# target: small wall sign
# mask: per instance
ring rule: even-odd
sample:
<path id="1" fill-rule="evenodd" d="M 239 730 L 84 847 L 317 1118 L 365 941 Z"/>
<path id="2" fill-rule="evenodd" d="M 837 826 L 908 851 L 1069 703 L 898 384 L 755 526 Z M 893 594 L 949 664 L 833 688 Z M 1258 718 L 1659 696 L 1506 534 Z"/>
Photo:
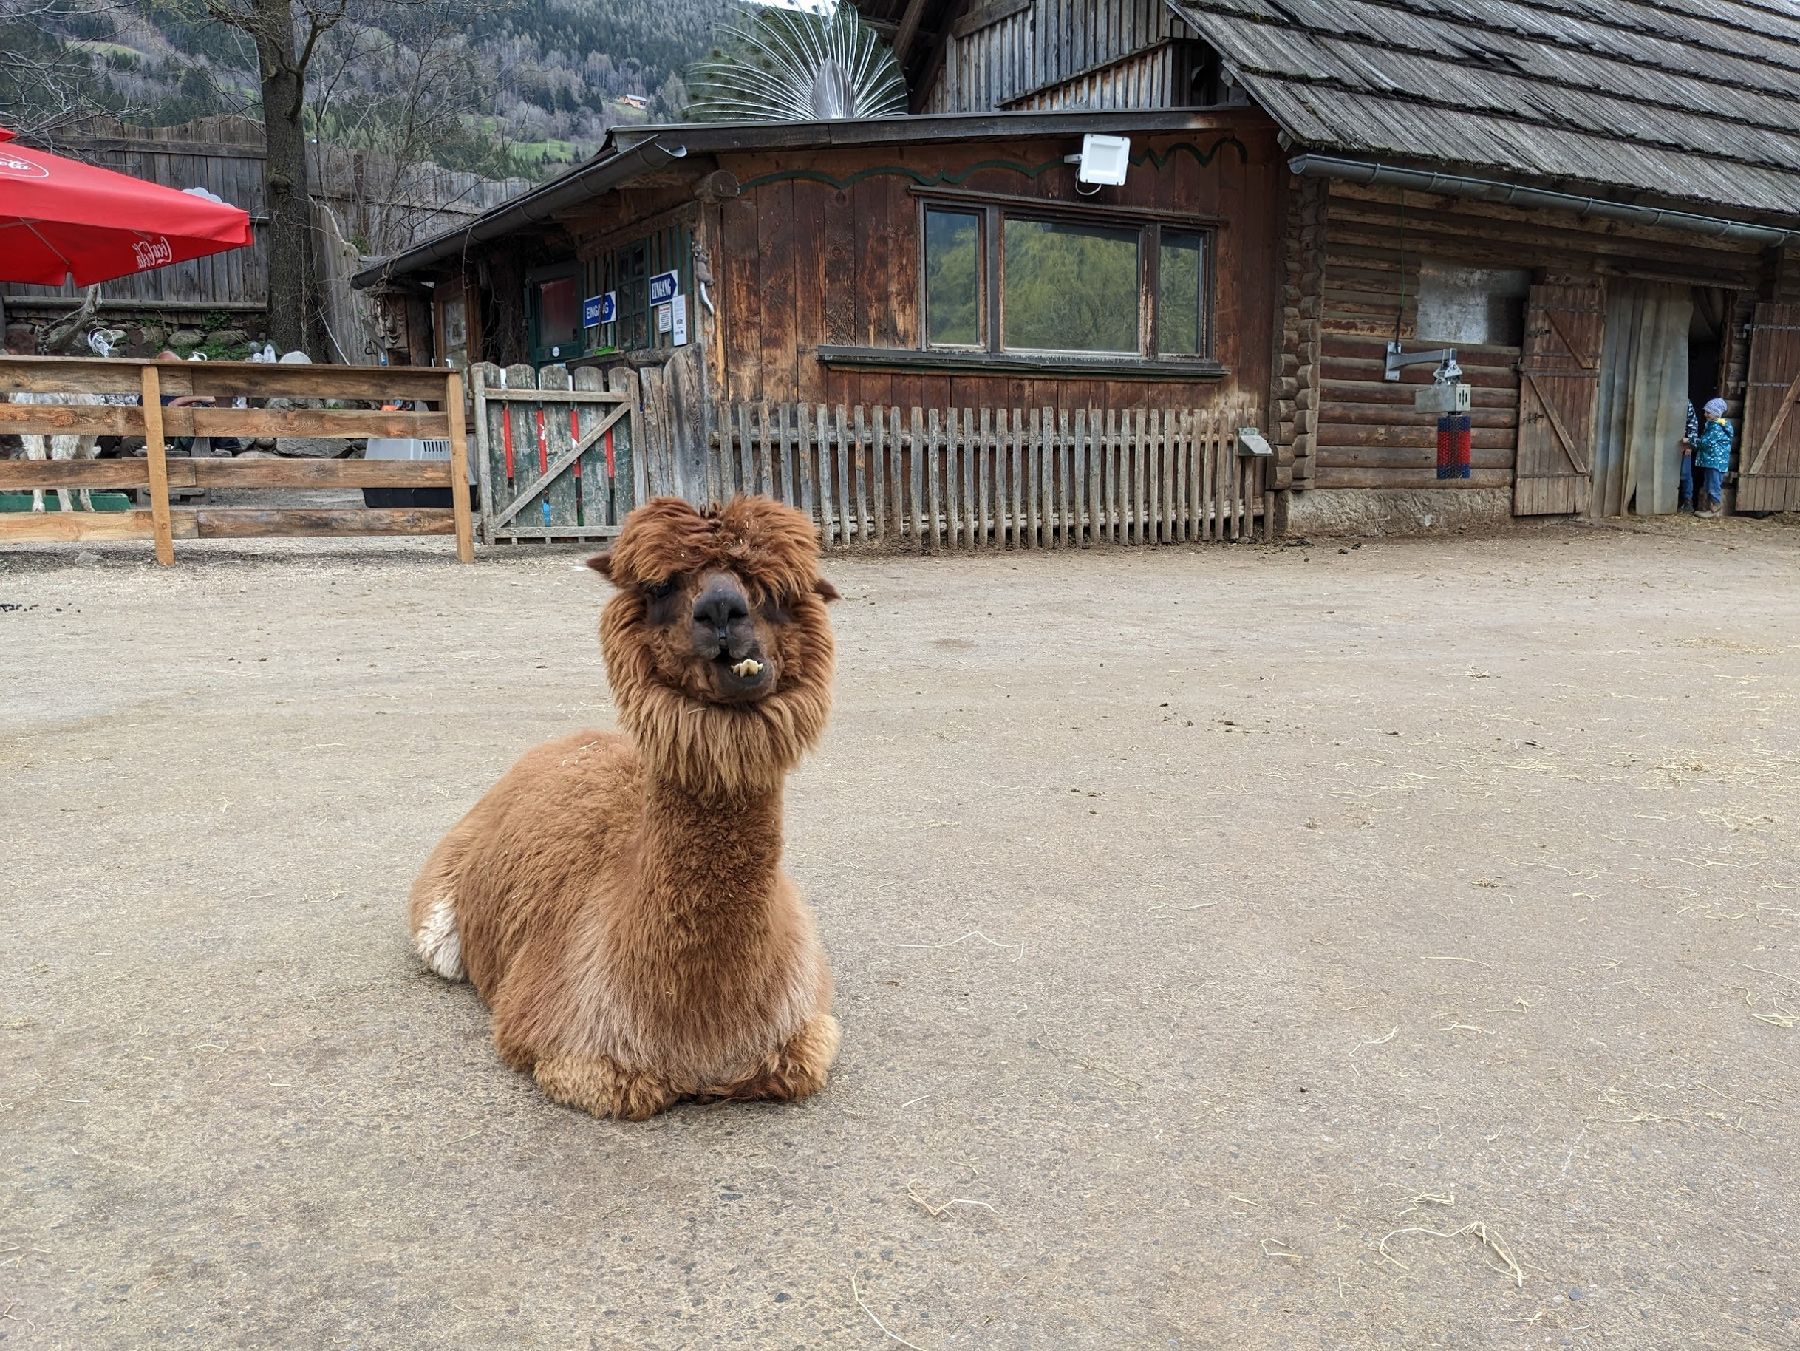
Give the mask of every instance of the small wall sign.
<path id="1" fill-rule="evenodd" d="M 666 304 L 672 300 L 679 290 L 679 277 L 677 271 L 668 271 L 652 275 L 648 281 L 648 303 L 653 306 Z"/>
<path id="2" fill-rule="evenodd" d="M 685 346 L 688 340 L 687 311 L 687 295 L 678 293 L 671 302 L 669 308 L 671 315 L 671 341 L 673 346 Z"/>
<path id="3" fill-rule="evenodd" d="M 593 327 L 613 323 L 616 317 L 616 292 L 608 292 L 602 295 L 585 299 L 583 303 L 583 327 Z"/>

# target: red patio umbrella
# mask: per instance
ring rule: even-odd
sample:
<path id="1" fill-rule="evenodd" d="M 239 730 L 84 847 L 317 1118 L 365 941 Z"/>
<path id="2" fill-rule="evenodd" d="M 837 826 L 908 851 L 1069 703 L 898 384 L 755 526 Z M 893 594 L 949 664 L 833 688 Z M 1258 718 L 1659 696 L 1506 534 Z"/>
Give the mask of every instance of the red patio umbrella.
<path id="1" fill-rule="evenodd" d="M 84 286 L 248 245 L 253 239 L 247 211 L 214 200 L 40 151 L 7 144 L 15 134 L 0 127 L 0 281 L 55 286 L 67 281 Z"/>

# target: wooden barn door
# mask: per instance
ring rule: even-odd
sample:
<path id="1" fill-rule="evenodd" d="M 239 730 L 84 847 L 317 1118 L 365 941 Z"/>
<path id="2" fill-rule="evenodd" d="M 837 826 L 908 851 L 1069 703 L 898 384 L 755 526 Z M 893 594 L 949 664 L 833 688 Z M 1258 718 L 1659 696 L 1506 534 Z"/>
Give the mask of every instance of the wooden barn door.
<path id="1" fill-rule="evenodd" d="M 1800 509 L 1800 402 L 1800 304 L 1759 304 L 1752 328 L 1748 375 L 1741 434 L 1736 509 L 1740 511 L 1790 511 Z"/>
<path id="2" fill-rule="evenodd" d="M 1520 371 L 1520 400 L 1514 510 L 1517 515 L 1586 513 L 1589 509 L 1598 382 L 1604 333 L 1603 291 L 1598 285 L 1537 285 L 1530 290 Z"/>

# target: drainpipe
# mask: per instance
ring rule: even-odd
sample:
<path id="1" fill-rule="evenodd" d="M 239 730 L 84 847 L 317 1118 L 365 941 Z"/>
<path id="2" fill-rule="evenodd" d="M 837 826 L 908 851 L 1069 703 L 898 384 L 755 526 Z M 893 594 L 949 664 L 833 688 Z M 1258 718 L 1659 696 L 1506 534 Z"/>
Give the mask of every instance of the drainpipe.
<path id="1" fill-rule="evenodd" d="M 1678 211 L 1673 211 L 1491 180 L 1330 156 L 1304 153 L 1289 161 L 1289 168 L 1296 176 L 1308 176 L 1483 200 L 1507 205 L 1563 211 L 1582 217 L 1596 217 L 1689 232 L 1709 237 L 1773 247 L 1800 240 L 1800 232 Z"/>

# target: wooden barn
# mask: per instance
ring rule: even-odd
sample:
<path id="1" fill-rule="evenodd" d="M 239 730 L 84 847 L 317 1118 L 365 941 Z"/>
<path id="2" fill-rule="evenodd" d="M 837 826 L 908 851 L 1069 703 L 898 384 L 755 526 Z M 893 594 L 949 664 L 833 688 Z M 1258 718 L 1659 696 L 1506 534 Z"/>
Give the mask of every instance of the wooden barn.
<path id="1" fill-rule="evenodd" d="M 1044 464 L 1023 474 L 1056 514 L 1051 536 L 1158 539 L 1206 536 L 1226 493 L 1241 521 L 1269 529 L 1673 510 L 1685 403 L 1723 395 L 1740 430 L 1730 500 L 1742 511 L 1800 509 L 1800 96 L 1800 16 L 1758 0 L 1121 0 L 862 0 L 907 75 L 914 115 L 884 121 L 681 125 L 619 130 L 588 165 L 359 275 L 387 299 L 396 358 L 633 368 L 667 405 L 658 429 L 691 488 L 751 483 L 770 428 L 803 423 L 814 446 L 871 447 L 860 427 L 888 428 L 912 446 L 913 409 L 950 430 L 927 447 L 946 480 L 964 479 L 967 538 L 1017 530 L 989 509 L 1018 495 L 1005 441 L 1022 417 L 1037 424 Z M 1127 141 L 1123 183 L 1081 182 L 1110 137 Z M 699 478 L 708 456 L 740 459 L 743 472 Z M 1150 503 L 1149 519 L 1111 520 L 1119 500 Z M 931 493 L 913 519 L 941 521 Z"/>

